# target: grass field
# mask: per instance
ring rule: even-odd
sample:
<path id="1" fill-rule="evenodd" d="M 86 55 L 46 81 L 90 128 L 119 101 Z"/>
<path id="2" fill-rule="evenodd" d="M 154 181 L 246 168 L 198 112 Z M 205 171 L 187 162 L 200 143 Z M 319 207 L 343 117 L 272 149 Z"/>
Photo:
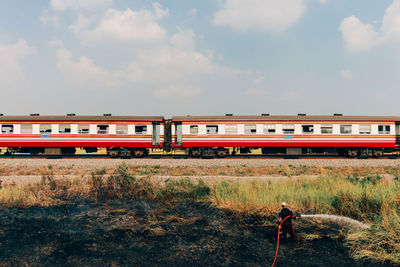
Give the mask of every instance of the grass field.
<path id="1" fill-rule="evenodd" d="M 50 166 L 41 170 L 42 181 L 38 184 L 21 187 L 9 185 L 0 188 L 0 204 L 4 207 L 27 207 L 37 205 L 58 205 L 62 199 L 81 197 L 100 201 L 108 199 L 141 198 L 164 203 L 190 201 L 210 203 L 216 207 L 231 211 L 238 216 L 247 215 L 263 217 L 271 224 L 275 223 L 276 215 L 282 201 L 288 202 L 293 210 L 297 212 L 316 214 L 330 214 L 341 215 L 356 219 L 370 225 L 370 229 L 353 229 L 344 233 L 346 242 L 350 248 L 354 258 L 359 259 L 366 258 L 381 262 L 389 262 L 400 265 L 400 169 L 396 167 L 374 168 L 344 167 L 340 168 L 295 166 L 263 167 L 225 167 L 213 168 L 189 167 L 131 166 L 123 164 L 114 169 L 99 168 L 91 171 L 91 177 L 86 181 L 77 179 L 56 181 L 52 175 L 65 170 L 55 169 Z M 238 176 L 283 175 L 288 178 L 281 180 L 241 182 L 221 181 L 210 184 L 203 181 L 194 182 L 187 178 L 166 180 L 162 183 L 155 183 L 150 177 L 155 174 L 177 176 L 200 175 L 228 175 Z M 137 179 L 138 175 L 147 177 Z M 4 174 L 5 170 L 0 170 Z"/>

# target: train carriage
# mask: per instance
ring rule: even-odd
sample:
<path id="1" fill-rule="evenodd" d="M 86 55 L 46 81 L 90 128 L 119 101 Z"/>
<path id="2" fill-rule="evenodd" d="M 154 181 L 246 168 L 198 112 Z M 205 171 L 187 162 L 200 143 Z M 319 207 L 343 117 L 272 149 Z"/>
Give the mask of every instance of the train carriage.
<path id="1" fill-rule="evenodd" d="M 109 155 L 115 157 L 143 156 L 147 154 L 149 148 L 162 148 L 164 140 L 164 118 L 161 116 L 111 116 L 111 114 L 104 114 L 104 116 L 75 116 L 75 114 L 70 114 L 66 116 L 40 116 L 37 114 L 31 114 L 31 116 L 0 116 L 0 126 L 1 130 L 0 139 L 0 147 L 7 147 L 7 154 L 16 153 L 45 154 L 49 155 L 66 154 L 74 154 L 77 148 L 83 148 L 88 152 L 96 152 L 98 148 L 106 148 Z"/>
<path id="2" fill-rule="evenodd" d="M 396 147 L 396 138 L 399 128 L 398 124 L 400 117 L 368 116 L 343 116 L 339 114 L 332 116 L 307 116 L 303 113 L 296 116 L 270 116 L 264 113 L 264 116 L 174 116 L 172 120 L 173 148 L 178 149 L 186 149 L 191 156 L 218 156 L 222 157 L 228 154 L 230 147 L 235 152 L 248 153 L 255 148 L 261 148 L 264 154 L 278 154 L 299 155 L 311 152 L 335 152 L 353 157 L 362 155 L 379 157 L 386 151 L 393 151 Z"/>

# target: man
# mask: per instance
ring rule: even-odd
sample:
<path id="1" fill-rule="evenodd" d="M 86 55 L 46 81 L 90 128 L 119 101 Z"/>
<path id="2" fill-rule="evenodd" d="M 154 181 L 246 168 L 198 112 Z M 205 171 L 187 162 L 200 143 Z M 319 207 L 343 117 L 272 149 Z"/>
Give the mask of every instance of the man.
<path id="1" fill-rule="evenodd" d="M 292 223 L 292 219 L 296 220 L 296 216 L 293 213 L 288 207 L 287 203 L 283 202 L 282 203 L 282 209 L 279 214 L 279 220 L 278 222 L 281 228 L 283 235 L 283 241 L 285 242 L 287 239 L 287 235 L 289 232 L 290 238 L 291 240 L 295 240 L 295 236 L 294 229 Z M 284 220 L 287 216 L 288 218 L 285 220 Z M 282 224 L 283 219 L 284 221 Z"/>

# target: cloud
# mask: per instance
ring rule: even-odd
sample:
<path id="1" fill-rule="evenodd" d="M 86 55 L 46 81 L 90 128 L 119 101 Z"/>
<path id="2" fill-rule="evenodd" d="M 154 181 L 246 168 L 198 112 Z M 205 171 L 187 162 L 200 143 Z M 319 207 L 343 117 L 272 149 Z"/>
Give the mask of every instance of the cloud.
<path id="1" fill-rule="evenodd" d="M 215 14 L 213 20 L 216 25 L 232 27 L 237 30 L 256 30 L 276 32 L 281 32 L 286 30 L 299 20 L 305 10 L 305 5 L 303 0 L 226 0 L 222 9 Z"/>
<path id="2" fill-rule="evenodd" d="M 48 47 L 56 48 L 60 48 L 64 46 L 63 42 L 59 39 L 53 39 L 51 40 L 47 43 Z"/>
<path id="3" fill-rule="evenodd" d="M 113 2 L 113 0 L 51 0 L 50 5 L 53 10 L 60 11 L 64 11 L 70 9 L 76 9 L 74 10 L 83 9 L 93 9 L 101 7 L 105 7 L 110 6 Z"/>
<path id="4" fill-rule="evenodd" d="M 31 47 L 28 44 L 24 39 L 18 39 L 15 44 L 8 45 L 4 45 L 0 44 L 0 86 L 3 88 L 17 88 L 26 87 L 27 83 L 24 77 L 23 68 L 21 62 L 26 56 L 31 54 L 36 51 Z"/>
<path id="5" fill-rule="evenodd" d="M 361 22 L 359 18 L 353 15 L 344 19 L 338 29 L 342 32 L 342 37 L 348 50 L 352 52 L 362 52 L 367 51 L 377 46 L 392 43 L 400 43 L 400 0 L 394 0 L 393 2 L 386 10 L 379 29 L 375 29 L 373 25 L 371 24 Z"/>
<path id="6" fill-rule="evenodd" d="M 173 82 L 187 79 L 195 75 L 209 73 L 213 71 L 217 71 L 217 67 L 213 65 L 210 58 L 205 54 L 196 51 L 194 42 L 195 34 L 191 29 L 186 31 L 182 31 L 171 36 L 169 44 L 155 50 L 141 50 L 137 55 L 135 59 L 129 67 L 129 79 L 133 81 L 139 81 L 148 83 L 152 83 L 161 81 L 166 82 Z"/>
<path id="7" fill-rule="evenodd" d="M 352 17 L 345 18 L 339 28 L 342 33 L 342 37 L 346 45 L 347 49 L 351 51 L 358 52 L 366 51 L 378 44 L 378 39 L 379 35 L 374 29 L 373 25 L 369 24 L 363 24 L 356 16 L 350 16 Z"/>
<path id="8" fill-rule="evenodd" d="M 126 11 L 120 11 L 111 8 L 106 11 L 104 17 L 94 28 L 90 29 L 91 20 L 81 15 L 76 23 L 70 26 L 69 28 L 75 35 L 77 37 L 81 39 L 81 43 L 87 45 L 92 45 L 107 42 L 114 42 L 133 44 L 141 44 L 158 43 L 166 40 L 167 36 L 167 31 L 159 25 L 157 21 L 168 16 L 168 9 L 162 9 L 161 5 L 156 2 L 153 6 L 153 10 L 147 10 L 145 9 L 136 11 L 128 8 Z"/>
<path id="9" fill-rule="evenodd" d="M 188 100 L 193 99 L 203 93 L 205 81 L 213 80 L 219 82 L 235 79 L 241 75 L 247 75 L 247 72 L 242 72 L 219 66 L 213 63 L 212 58 L 212 52 L 208 51 L 201 52 L 196 50 L 195 43 L 196 34 L 191 29 L 187 30 L 182 30 L 175 34 L 173 34 L 165 44 L 156 48 L 144 48 L 139 49 L 127 67 L 114 70 L 108 70 L 97 65 L 90 58 L 83 56 L 74 61 L 71 51 L 64 49 L 57 50 L 57 64 L 58 68 L 70 87 L 81 88 L 119 89 L 128 88 L 145 88 L 142 90 L 150 90 L 150 94 L 156 98 L 160 99 L 162 98 Z"/>
<path id="10" fill-rule="evenodd" d="M 85 16 L 81 14 L 80 14 L 76 22 L 68 27 L 68 28 L 75 36 L 79 36 L 82 32 L 86 31 L 91 25 L 93 23 L 92 19 L 88 18 Z"/>
<path id="11" fill-rule="evenodd" d="M 343 77 L 341 78 L 345 80 L 349 80 L 353 79 L 354 75 L 352 71 L 347 69 L 342 69 L 344 70 L 340 70 L 340 76 Z"/>
<path id="12" fill-rule="evenodd" d="M 73 86 L 79 88 L 91 89 L 92 88 L 116 88 L 120 86 L 121 82 L 118 73 L 112 73 L 99 67 L 94 64 L 92 60 L 86 57 L 81 56 L 77 62 L 72 61 L 72 52 L 66 49 L 59 49 L 57 52 L 57 67 L 61 72 L 68 83 Z"/>
<path id="13" fill-rule="evenodd" d="M 161 4 L 157 2 L 156 2 L 152 4 L 153 10 L 154 8 L 154 13 L 156 18 L 159 19 L 167 18 L 169 15 L 169 8 L 163 9 Z"/>
<path id="14" fill-rule="evenodd" d="M 47 9 L 43 11 L 41 17 L 40 15 L 39 19 L 43 24 L 48 25 L 55 26 L 55 27 L 59 26 L 59 17 L 56 15 L 51 14 Z"/>

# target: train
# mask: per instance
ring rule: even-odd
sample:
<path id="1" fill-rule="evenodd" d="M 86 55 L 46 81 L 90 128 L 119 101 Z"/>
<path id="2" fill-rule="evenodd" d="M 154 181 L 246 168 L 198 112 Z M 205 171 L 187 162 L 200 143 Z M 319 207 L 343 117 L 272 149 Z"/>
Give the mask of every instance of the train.
<path id="1" fill-rule="evenodd" d="M 34 155 L 74 155 L 79 147 L 89 153 L 97 152 L 101 148 L 106 149 L 108 157 L 118 158 L 144 157 L 154 150 L 160 150 L 166 153 L 181 151 L 189 157 L 198 158 L 221 158 L 231 155 L 246 155 L 257 149 L 264 155 L 276 155 L 297 156 L 313 154 L 336 154 L 349 157 L 380 157 L 387 153 L 394 153 L 400 151 L 400 116 L 344 116 L 338 113 L 328 116 L 318 116 L 303 114 L 279 116 L 278 115 L 262 114 L 258 116 L 238 116 L 231 114 L 220 116 L 177 116 L 167 119 L 163 116 L 114 116 L 110 113 L 99 116 L 80 116 L 71 113 L 64 116 L 42 115 L 36 113 L 28 116 L 6 116 L 0 113 L 0 147 L 5 148 L 5 155 L 12 155 L 22 153 Z"/>

